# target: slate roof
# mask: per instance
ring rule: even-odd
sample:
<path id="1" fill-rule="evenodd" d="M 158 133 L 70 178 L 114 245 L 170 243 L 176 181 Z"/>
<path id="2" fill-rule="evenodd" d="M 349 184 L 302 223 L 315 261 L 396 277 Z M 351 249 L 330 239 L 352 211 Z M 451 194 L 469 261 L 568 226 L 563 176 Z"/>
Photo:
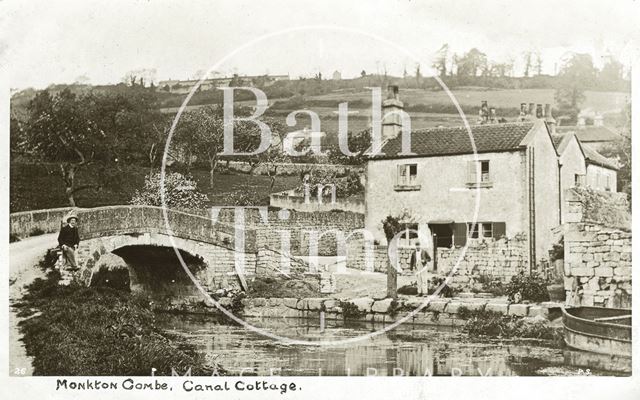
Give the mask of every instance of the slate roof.
<path id="1" fill-rule="evenodd" d="M 609 128 L 605 126 L 586 126 L 582 127 L 574 126 L 562 126 L 557 128 L 557 133 L 574 133 L 580 141 L 584 143 L 591 142 L 597 142 L 616 141 L 622 138 L 619 135 Z"/>
<path id="2" fill-rule="evenodd" d="M 411 151 L 417 155 L 407 157 L 423 156 L 424 157 L 444 155 L 468 154 L 474 153 L 469 134 L 464 126 L 458 127 L 441 127 L 413 131 L 411 137 Z M 535 126 L 533 122 L 490 124 L 470 126 L 477 152 L 490 152 L 513 151 L 521 148 L 520 144 L 530 130 Z M 404 157 L 398 155 L 402 150 L 402 134 L 383 143 L 382 151 L 384 155 L 374 157 L 374 159 L 393 158 Z"/>
<path id="3" fill-rule="evenodd" d="M 616 170 L 620 169 L 615 161 L 602 155 L 588 145 L 583 143 L 578 138 L 578 143 L 581 149 L 587 163 L 590 163 Z M 575 135 L 572 133 L 561 134 L 551 135 L 554 144 L 559 154 L 562 154 L 568 145 L 570 138 Z"/>
<path id="4" fill-rule="evenodd" d="M 584 154 L 587 161 L 593 164 L 599 165 L 606 168 L 617 170 L 619 170 L 619 167 L 615 161 L 604 156 L 599 153 L 585 144 L 581 146 Z"/>
<path id="5" fill-rule="evenodd" d="M 554 134 L 556 135 L 551 135 L 552 140 L 555 147 L 559 155 L 563 153 L 567 146 L 570 140 L 574 135 L 572 134 L 566 134 L 562 135 Z"/>

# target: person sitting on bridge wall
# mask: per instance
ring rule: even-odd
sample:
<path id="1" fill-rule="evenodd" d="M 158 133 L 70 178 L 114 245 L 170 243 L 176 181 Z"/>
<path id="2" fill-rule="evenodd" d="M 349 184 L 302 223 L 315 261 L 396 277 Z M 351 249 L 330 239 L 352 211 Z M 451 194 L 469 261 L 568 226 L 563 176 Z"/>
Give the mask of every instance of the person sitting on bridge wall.
<path id="1" fill-rule="evenodd" d="M 70 270 L 78 270 L 75 252 L 79 245 L 80 240 L 77 225 L 78 219 L 76 215 L 72 215 L 67 218 L 67 224 L 62 226 L 58 238 L 58 242 L 66 261 L 70 266 Z"/>

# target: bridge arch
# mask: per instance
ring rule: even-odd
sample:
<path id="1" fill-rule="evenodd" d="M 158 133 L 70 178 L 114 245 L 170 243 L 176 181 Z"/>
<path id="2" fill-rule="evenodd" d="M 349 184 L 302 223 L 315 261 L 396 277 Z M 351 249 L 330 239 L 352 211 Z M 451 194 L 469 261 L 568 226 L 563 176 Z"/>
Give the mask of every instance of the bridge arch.
<path id="1" fill-rule="evenodd" d="M 96 237 L 81 241 L 77 254 L 78 265 L 80 269 L 78 276 L 85 285 L 90 285 L 94 274 L 98 271 L 99 262 L 104 254 L 113 253 L 123 258 L 130 272 L 130 278 L 134 289 L 143 286 L 149 287 L 149 279 L 154 273 L 153 266 L 147 264 L 155 262 L 161 265 L 163 261 L 156 255 L 164 253 L 164 263 L 173 262 L 173 269 L 179 273 L 175 277 L 187 277 L 175 255 L 174 248 L 188 256 L 182 257 L 199 266 L 191 271 L 198 281 L 206 290 L 213 291 L 221 287 L 237 286 L 239 284 L 236 269 L 235 252 L 230 249 L 212 244 L 178 237 L 172 237 L 164 233 L 140 233 L 136 232 Z M 256 254 L 245 253 L 245 261 L 244 270 L 249 275 L 255 273 Z M 147 253 L 147 260 L 142 261 L 131 252 Z M 167 275 L 167 269 L 158 268 L 155 273 Z"/>

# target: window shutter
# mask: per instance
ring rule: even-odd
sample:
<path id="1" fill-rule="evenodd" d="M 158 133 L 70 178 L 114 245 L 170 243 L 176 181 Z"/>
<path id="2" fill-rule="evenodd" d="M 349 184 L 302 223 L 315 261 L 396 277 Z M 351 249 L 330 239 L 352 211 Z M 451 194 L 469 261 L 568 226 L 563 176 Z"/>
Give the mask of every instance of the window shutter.
<path id="1" fill-rule="evenodd" d="M 465 245 L 467 241 L 467 224 L 465 223 L 454 223 L 453 225 L 454 245 L 456 246 L 460 246 L 460 247 Z"/>
<path id="2" fill-rule="evenodd" d="M 493 238 L 497 240 L 501 238 L 506 235 L 506 223 L 504 222 L 493 222 Z"/>
<path id="3" fill-rule="evenodd" d="M 474 161 L 468 161 L 468 172 L 467 181 L 468 183 L 472 183 L 476 182 L 476 162 Z"/>

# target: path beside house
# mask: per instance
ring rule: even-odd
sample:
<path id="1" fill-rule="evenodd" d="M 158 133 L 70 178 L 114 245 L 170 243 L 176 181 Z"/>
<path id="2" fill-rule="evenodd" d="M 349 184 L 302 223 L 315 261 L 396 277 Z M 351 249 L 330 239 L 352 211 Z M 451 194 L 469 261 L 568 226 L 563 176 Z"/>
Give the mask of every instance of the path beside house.
<path id="1" fill-rule="evenodd" d="M 25 292 L 24 287 L 40 277 L 44 277 L 44 272 L 38 267 L 38 263 L 49 248 L 56 247 L 56 233 L 27 238 L 18 242 L 10 243 L 9 248 L 10 257 L 9 294 L 10 307 L 9 320 L 9 346 L 10 372 L 11 376 L 31 376 L 33 372 L 32 358 L 27 356 L 25 347 L 21 340 L 22 336 L 19 330 L 18 324 L 22 318 L 17 316 L 16 310 L 11 306 L 21 299 Z"/>
<path id="2" fill-rule="evenodd" d="M 384 297 L 386 293 L 386 274 L 378 272 L 365 272 L 358 270 L 347 268 L 345 274 L 336 274 L 336 293 L 331 295 L 335 297 L 353 298 L 362 297 Z M 416 281 L 416 276 L 398 275 L 398 288 Z"/>

